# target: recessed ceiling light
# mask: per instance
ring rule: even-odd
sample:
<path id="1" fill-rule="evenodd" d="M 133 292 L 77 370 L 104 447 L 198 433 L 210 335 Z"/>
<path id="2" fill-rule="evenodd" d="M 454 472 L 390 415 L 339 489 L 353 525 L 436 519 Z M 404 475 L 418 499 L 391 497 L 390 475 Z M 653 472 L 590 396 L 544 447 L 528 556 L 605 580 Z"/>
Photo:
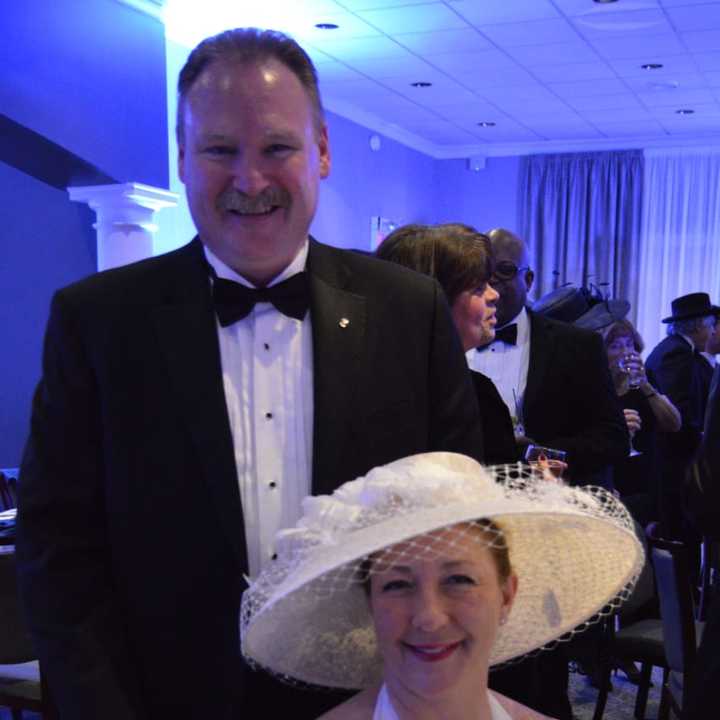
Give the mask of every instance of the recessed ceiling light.
<path id="1" fill-rule="evenodd" d="M 593 0 L 595 3 L 600 4 L 608 4 L 613 3 L 619 1 L 617 0 Z"/>
<path id="2" fill-rule="evenodd" d="M 484 127 L 482 128 L 491 127 L 495 127 L 496 123 L 492 121 L 482 121 L 477 123 L 479 127 Z"/>
<path id="3" fill-rule="evenodd" d="M 424 88 L 431 87 L 432 83 L 430 82 L 422 81 L 412 82 L 411 85 L 413 87 L 420 88 Z"/>
<path id="4" fill-rule="evenodd" d="M 334 23 L 316 23 L 315 27 L 322 30 L 331 30 L 338 29 L 339 25 L 338 25 Z"/>
<path id="5" fill-rule="evenodd" d="M 663 64 L 659 63 L 648 63 L 641 65 L 641 69 L 648 70 L 654 70 L 663 68 Z"/>
<path id="6" fill-rule="evenodd" d="M 689 115 L 694 114 L 695 111 L 692 109 L 682 108 L 684 109 L 679 109 L 675 111 L 677 114 L 684 115 Z"/>

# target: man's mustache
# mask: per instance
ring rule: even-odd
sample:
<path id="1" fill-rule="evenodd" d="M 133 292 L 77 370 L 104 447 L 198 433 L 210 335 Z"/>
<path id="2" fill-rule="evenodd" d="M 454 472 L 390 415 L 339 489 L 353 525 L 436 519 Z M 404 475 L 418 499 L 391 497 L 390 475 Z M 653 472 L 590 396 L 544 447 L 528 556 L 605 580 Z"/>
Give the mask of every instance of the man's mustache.
<path id="1" fill-rule="evenodd" d="M 245 214 L 255 214 L 267 212 L 278 207 L 288 207 L 290 203 L 290 197 L 288 192 L 279 188 L 267 188 L 255 196 L 251 196 L 236 190 L 226 190 L 219 198 L 217 203 L 219 210 L 232 211 Z"/>

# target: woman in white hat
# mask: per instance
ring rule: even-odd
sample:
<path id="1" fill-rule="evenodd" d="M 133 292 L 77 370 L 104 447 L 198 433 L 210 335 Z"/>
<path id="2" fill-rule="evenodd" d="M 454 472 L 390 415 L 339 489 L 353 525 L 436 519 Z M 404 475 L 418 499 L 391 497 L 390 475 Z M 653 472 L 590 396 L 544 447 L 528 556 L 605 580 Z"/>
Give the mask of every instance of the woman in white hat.
<path id="1" fill-rule="evenodd" d="M 395 461 L 339 488 L 333 495 L 307 498 L 299 525 L 278 535 L 276 563 L 261 574 L 244 595 L 241 628 L 244 655 L 252 662 L 292 682 L 363 690 L 325 716 L 326 720 L 398 720 L 432 718 L 468 720 L 517 720 L 542 716 L 487 689 L 489 667 L 566 638 L 618 604 L 632 588 L 644 558 L 627 511 L 613 496 L 598 488 L 571 488 L 534 478 L 519 466 L 489 469 L 464 456 L 448 453 L 429 453 Z"/>

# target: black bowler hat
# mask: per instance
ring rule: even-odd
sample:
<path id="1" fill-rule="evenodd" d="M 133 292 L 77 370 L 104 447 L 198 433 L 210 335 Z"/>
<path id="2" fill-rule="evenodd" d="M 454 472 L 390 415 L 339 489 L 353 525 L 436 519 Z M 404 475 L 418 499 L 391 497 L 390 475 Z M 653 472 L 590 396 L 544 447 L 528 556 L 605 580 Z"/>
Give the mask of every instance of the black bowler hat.
<path id="1" fill-rule="evenodd" d="M 544 295 L 532 305 L 532 310 L 547 317 L 569 323 L 582 328 L 592 330 L 599 330 L 626 316 L 630 308 L 630 304 L 627 300 L 615 299 L 606 299 L 598 292 L 594 293 L 586 287 L 577 288 L 571 285 L 567 285 L 556 289 Z"/>
<path id="2" fill-rule="evenodd" d="M 711 316 L 720 314 L 720 308 L 712 305 L 708 294 L 703 292 L 689 294 L 679 297 L 672 301 L 671 306 L 672 315 L 662 320 L 663 323 L 669 323 L 677 321 L 707 316 Z"/>

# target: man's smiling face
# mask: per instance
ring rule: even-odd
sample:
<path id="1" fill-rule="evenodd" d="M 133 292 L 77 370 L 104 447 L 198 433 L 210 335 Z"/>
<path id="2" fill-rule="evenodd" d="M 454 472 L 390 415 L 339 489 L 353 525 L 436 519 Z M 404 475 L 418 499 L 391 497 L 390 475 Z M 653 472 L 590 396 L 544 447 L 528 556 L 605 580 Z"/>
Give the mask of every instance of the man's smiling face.
<path id="1" fill-rule="evenodd" d="M 215 61 L 202 72 L 185 98 L 182 116 L 183 129 L 179 151 L 179 175 L 185 185 L 190 210 L 201 240 L 222 260 L 244 277 L 258 285 L 267 284 L 289 264 L 306 238 L 317 204 L 319 180 L 329 174 L 330 162 L 326 127 L 318 127 L 306 90 L 290 69 L 273 58 L 261 62 L 244 64 L 231 60 Z"/>

